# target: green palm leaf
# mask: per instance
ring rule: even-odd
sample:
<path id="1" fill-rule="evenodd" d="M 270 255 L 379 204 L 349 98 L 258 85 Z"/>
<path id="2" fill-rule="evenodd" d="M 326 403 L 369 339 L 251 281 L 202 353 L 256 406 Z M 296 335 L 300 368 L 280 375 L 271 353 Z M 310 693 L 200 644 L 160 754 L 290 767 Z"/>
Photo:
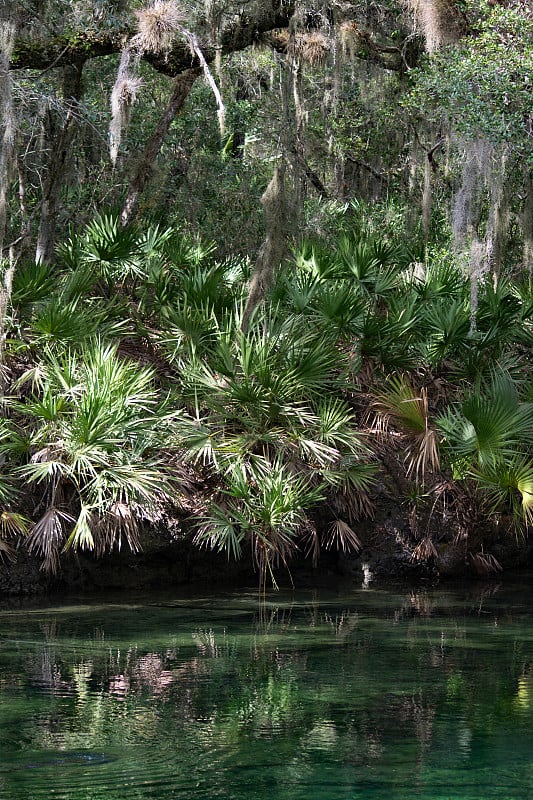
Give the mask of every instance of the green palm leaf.
<path id="1" fill-rule="evenodd" d="M 478 485 L 487 495 L 493 511 L 501 511 L 507 504 L 511 508 L 516 518 L 521 518 L 527 527 L 533 525 L 533 461 L 523 456 L 516 456 L 507 463 L 492 462 L 471 470 L 470 474 L 476 480 Z"/>

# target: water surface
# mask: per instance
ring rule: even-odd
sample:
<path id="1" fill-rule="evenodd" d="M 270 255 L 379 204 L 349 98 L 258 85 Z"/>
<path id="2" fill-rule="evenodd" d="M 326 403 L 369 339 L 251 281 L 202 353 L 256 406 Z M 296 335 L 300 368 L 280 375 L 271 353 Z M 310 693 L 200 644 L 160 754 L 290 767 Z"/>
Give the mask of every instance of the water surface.
<path id="1" fill-rule="evenodd" d="M 533 795 L 533 603 L 530 584 L 501 587 L 491 584 L 461 591 L 393 594 L 366 590 L 343 595 L 301 593 L 269 595 L 261 609 L 255 593 L 187 598 L 153 596 L 27 609 L 0 609 L 0 800 L 119 800 L 224 799 L 231 800 L 489 800 L 522 800 Z"/>

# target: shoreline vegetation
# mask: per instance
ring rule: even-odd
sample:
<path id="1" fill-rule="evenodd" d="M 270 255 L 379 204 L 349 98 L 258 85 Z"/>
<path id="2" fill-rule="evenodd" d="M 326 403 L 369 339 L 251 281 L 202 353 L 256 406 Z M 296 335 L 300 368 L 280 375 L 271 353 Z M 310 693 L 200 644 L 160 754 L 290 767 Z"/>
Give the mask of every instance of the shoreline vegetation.
<path id="1" fill-rule="evenodd" d="M 336 244 L 304 241 L 277 274 L 266 302 L 255 310 L 244 332 L 242 326 L 250 267 L 248 259 L 218 259 L 214 245 L 201 245 L 160 226 L 121 228 L 116 218 L 106 214 L 60 245 L 54 268 L 28 263 L 15 273 L 5 359 L 9 377 L 0 432 L 2 459 L 2 556 L 10 562 L 22 547 L 39 559 L 44 572 L 57 573 L 66 557 L 140 551 L 143 528 L 172 541 L 221 553 L 230 561 L 245 556 L 254 565 L 261 585 L 276 583 L 275 572 L 303 554 L 314 567 L 329 550 L 346 559 L 368 551 L 390 557 L 390 571 L 427 571 L 428 575 L 499 573 L 508 560 L 524 559 L 533 503 L 533 402 L 529 360 L 533 335 L 529 286 L 510 279 L 480 283 L 473 310 L 469 282 L 450 258 L 413 266 L 413 256 L 406 247 L 342 235 Z"/>
<path id="2" fill-rule="evenodd" d="M 462 575 L 488 577 L 530 562 L 533 515 L 533 83 L 533 11 L 526 0 L 380 0 L 376 3 L 206 0 L 110 0 L 106 2 L 32 0 L 3 4 L 0 19 L 0 593 L 54 585 L 189 582 L 199 576 L 255 579 L 261 588 L 318 579 L 321 570 L 362 581 L 409 576 L 431 581 Z"/>

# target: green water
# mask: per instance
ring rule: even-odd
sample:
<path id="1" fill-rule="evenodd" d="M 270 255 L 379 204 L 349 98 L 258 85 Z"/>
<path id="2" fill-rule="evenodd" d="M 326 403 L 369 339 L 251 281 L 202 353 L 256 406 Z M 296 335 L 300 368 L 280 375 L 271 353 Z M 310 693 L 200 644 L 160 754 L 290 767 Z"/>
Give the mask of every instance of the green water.
<path id="1" fill-rule="evenodd" d="M 0 608 L 0 800 L 121 800 L 219 798 L 231 800 L 430 800 L 473 799 L 523 800 L 533 796 L 533 583 L 510 587 L 491 586 L 448 593 L 391 594 L 364 590 L 341 596 L 322 594 L 270 595 L 261 611 L 254 594 L 155 600 L 151 597 L 25 609 Z"/>

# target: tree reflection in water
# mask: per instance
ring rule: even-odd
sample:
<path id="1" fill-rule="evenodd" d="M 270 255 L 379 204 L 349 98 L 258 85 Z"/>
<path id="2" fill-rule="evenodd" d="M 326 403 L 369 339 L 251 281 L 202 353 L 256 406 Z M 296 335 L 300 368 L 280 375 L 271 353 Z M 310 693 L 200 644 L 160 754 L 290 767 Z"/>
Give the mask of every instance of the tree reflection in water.
<path id="1" fill-rule="evenodd" d="M 190 772 L 200 775 L 206 758 L 228 777 L 236 767 L 252 769 L 252 752 L 265 770 L 274 768 L 280 785 L 332 768 L 340 781 L 353 782 L 360 773 L 373 781 L 393 772 L 398 783 L 421 780 L 441 758 L 469 764 L 497 742 L 510 727 L 532 746 L 533 658 L 530 620 L 496 603 L 494 594 L 470 595 L 459 608 L 450 597 L 414 591 L 370 608 L 358 603 L 341 605 L 312 603 L 272 606 L 259 616 L 247 611 L 227 615 L 211 610 L 150 609 L 153 632 L 147 624 L 135 625 L 128 609 L 114 609 L 109 621 L 94 625 L 90 609 L 76 617 L 45 612 L 37 622 L 19 618 L 19 638 L 10 651 L 0 649 L 0 700 L 22 687 L 30 705 L 13 724 L 4 708 L 7 733 L 0 733 L 1 747 L 17 740 L 17 748 L 33 752 L 120 752 L 134 775 L 142 752 L 147 773 L 179 758 L 191 759 Z"/>

